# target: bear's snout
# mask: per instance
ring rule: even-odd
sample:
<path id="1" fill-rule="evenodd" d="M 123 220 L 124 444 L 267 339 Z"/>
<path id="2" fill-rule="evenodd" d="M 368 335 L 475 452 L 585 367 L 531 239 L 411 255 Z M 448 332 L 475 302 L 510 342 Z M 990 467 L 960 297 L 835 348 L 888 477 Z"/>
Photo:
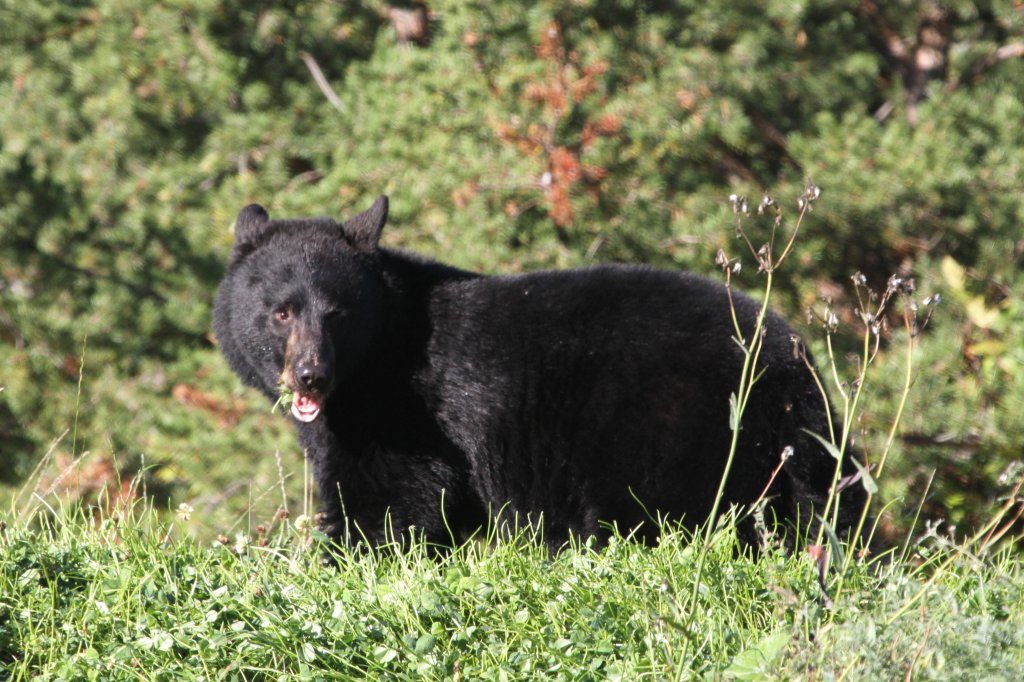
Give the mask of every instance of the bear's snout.
<path id="1" fill-rule="evenodd" d="M 309 423 L 316 420 L 320 412 L 324 400 L 331 391 L 333 379 L 331 362 L 323 355 L 312 354 L 298 359 L 287 366 L 284 373 L 285 383 L 294 389 L 295 393 L 291 406 L 291 413 L 300 422 Z"/>
<path id="2" fill-rule="evenodd" d="M 284 364 L 281 380 L 292 390 L 310 397 L 323 398 L 329 394 L 333 386 L 334 372 L 333 360 L 334 356 L 331 339 L 322 326 L 299 323 L 294 325 L 286 343 Z"/>
<path id="3" fill-rule="evenodd" d="M 293 370 L 295 385 L 300 391 L 322 395 L 327 393 L 331 385 L 332 368 L 329 362 L 319 359 L 310 358 L 301 360 L 295 363 Z"/>

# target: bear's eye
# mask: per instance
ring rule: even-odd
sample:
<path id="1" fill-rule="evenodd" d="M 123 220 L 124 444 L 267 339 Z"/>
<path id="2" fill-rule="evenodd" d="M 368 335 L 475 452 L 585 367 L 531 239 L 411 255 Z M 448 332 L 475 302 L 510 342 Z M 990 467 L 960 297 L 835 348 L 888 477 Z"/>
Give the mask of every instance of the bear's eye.
<path id="1" fill-rule="evenodd" d="M 282 307 L 274 311 L 274 319 L 278 322 L 287 322 L 291 317 L 291 311 L 286 307 Z"/>

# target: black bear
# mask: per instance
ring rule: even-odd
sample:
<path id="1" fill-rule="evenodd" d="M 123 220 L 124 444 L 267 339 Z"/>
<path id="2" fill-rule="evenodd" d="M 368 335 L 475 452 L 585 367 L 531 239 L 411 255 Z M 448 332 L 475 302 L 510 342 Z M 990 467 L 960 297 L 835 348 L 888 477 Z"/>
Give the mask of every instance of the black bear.
<path id="1" fill-rule="evenodd" d="M 235 241 L 213 311 L 215 332 L 227 361 L 242 380 L 277 401 L 283 392 L 292 396 L 291 411 L 319 486 L 324 531 L 336 540 L 380 544 L 414 531 L 431 543 L 451 546 L 489 524 L 528 519 L 541 525 L 547 545 L 558 549 L 571 536 L 607 538 L 611 524 L 647 543 L 657 538 L 655 515 L 693 526 L 708 520 L 732 442 L 730 396 L 737 390 L 744 356 L 737 342 L 731 304 L 744 335 L 752 332 L 760 304 L 707 278 L 643 267 L 612 265 L 510 276 L 483 276 L 378 246 L 387 215 L 387 197 L 380 197 L 369 210 L 341 224 L 327 218 L 272 221 L 260 205 L 246 206 L 237 217 Z M 768 489 L 768 517 L 789 527 L 805 525 L 823 511 L 836 475 L 836 461 L 812 434 L 827 436 L 829 411 L 787 324 L 775 314 L 767 315 L 756 383 L 743 417 L 722 507 L 752 505 Z M 854 526 L 866 497 L 859 483 L 842 492 L 837 532 L 844 535 Z M 852 456 L 845 457 L 838 475 L 856 478 Z M 757 538 L 751 521 L 740 533 L 748 543 Z M 792 454 L 772 480 L 784 452 Z"/>

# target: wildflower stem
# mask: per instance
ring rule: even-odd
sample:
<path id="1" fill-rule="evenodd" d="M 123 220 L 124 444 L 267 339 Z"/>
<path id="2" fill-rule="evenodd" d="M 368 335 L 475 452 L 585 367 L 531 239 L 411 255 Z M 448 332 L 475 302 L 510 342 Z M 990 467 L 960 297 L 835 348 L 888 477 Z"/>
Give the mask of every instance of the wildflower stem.
<path id="1" fill-rule="evenodd" d="M 75 411 L 72 434 L 71 451 L 72 459 L 77 455 L 77 437 L 84 373 L 85 360 L 88 336 L 87 333 L 83 338 L 79 367 L 76 396 Z"/>
<path id="2" fill-rule="evenodd" d="M 900 422 L 908 399 L 913 378 L 913 357 L 915 349 L 916 335 L 912 333 L 912 324 L 909 313 L 905 306 L 904 311 L 904 319 L 905 327 L 908 333 L 904 379 L 899 402 L 886 442 L 875 473 L 876 477 L 881 475 L 895 439 Z"/>
<path id="3" fill-rule="evenodd" d="M 831 405 L 828 399 L 828 395 L 820 376 L 816 368 L 810 360 L 806 353 L 802 353 L 802 358 L 822 398 L 822 402 L 826 415 L 830 441 L 836 443 L 834 419 L 831 409 Z"/>
<path id="4" fill-rule="evenodd" d="M 765 290 L 749 344 L 744 344 L 744 357 L 739 386 L 732 409 L 732 432 L 729 451 L 710 513 L 704 528 L 704 533 L 698 556 L 692 588 L 687 604 L 687 622 L 684 630 L 688 635 L 691 631 L 696 614 L 696 606 L 705 564 L 728 479 L 737 451 L 742 417 L 756 380 L 756 369 L 763 343 L 762 333 L 773 283 L 773 270 L 770 266 L 766 271 L 766 279 Z M 686 661 L 691 637 L 687 636 L 684 641 L 681 661 Z"/>
<path id="5" fill-rule="evenodd" d="M 782 253 L 777 260 L 773 264 L 773 269 L 779 267 L 791 252 L 804 217 L 810 208 L 810 202 L 805 201 L 801 204 L 799 214 L 793 230 L 787 243 Z"/>

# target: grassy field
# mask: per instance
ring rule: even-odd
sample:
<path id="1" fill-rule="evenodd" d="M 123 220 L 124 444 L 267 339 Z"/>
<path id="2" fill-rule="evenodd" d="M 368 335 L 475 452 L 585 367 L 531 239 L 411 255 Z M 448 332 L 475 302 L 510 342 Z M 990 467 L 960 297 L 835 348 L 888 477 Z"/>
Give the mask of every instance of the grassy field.
<path id="1" fill-rule="evenodd" d="M 666 527 L 658 547 L 647 548 L 617 537 L 603 550 L 578 545 L 551 557 L 528 532 L 510 540 L 473 542 L 442 558 L 431 557 L 422 546 L 382 553 L 343 552 L 336 567 L 322 565 L 316 532 L 306 517 L 280 518 L 270 527 L 213 542 L 195 540 L 189 527 L 198 521 L 183 507 L 173 523 L 138 504 L 100 519 L 67 510 L 42 509 L 30 518 L 7 516 L 0 539 L 0 669 L 5 680 L 189 680 L 382 679 L 497 680 L 856 679 L 1024 680 L 1024 577 L 1019 556 L 1004 545 L 986 544 L 987 534 L 958 545 L 928 530 L 870 561 L 836 560 L 820 580 L 818 564 L 807 555 L 770 552 L 755 560 L 737 553 L 731 526 L 725 523 L 706 546 Z"/>

